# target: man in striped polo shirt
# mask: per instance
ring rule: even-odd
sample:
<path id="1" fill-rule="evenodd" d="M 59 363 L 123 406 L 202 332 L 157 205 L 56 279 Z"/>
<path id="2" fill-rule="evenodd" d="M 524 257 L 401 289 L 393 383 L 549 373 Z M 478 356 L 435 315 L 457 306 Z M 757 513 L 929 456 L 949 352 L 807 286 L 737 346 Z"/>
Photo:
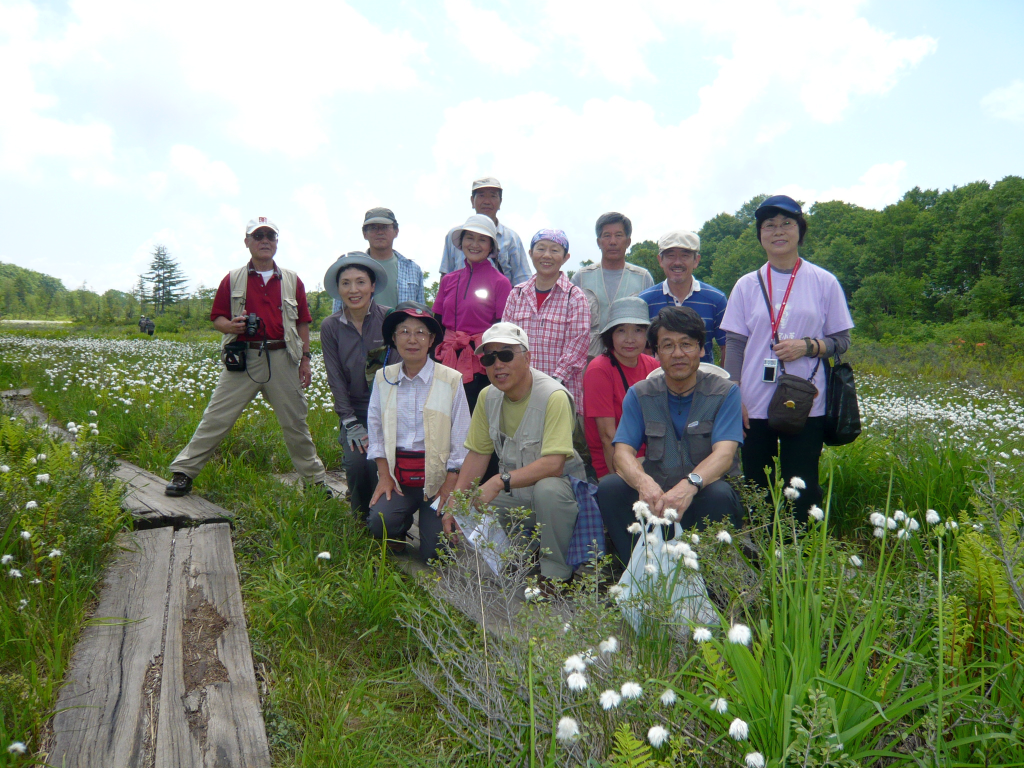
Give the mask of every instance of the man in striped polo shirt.
<path id="1" fill-rule="evenodd" d="M 725 361 L 726 333 L 720 326 L 727 304 L 727 299 L 723 292 L 693 277 L 693 273 L 700 262 L 700 240 L 698 234 L 685 230 L 673 230 L 662 236 L 658 242 L 659 252 L 658 259 L 667 279 L 638 295 L 648 304 L 650 317 L 652 321 L 663 308 L 671 306 L 687 306 L 695 310 L 703 320 L 706 328 L 706 340 L 701 362 L 713 363 L 713 341 L 717 341 L 721 356 L 721 366 Z"/>

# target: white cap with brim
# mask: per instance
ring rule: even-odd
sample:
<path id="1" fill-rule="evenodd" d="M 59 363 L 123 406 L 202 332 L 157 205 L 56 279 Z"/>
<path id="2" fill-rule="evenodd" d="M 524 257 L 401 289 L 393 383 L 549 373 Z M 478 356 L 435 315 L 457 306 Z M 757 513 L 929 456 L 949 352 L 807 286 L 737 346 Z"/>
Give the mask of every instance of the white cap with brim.
<path id="1" fill-rule="evenodd" d="M 453 230 L 452 233 L 452 242 L 461 247 L 461 237 L 465 231 L 469 231 L 488 236 L 493 240 L 496 248 L 498 243 L 498 237 L 495 223 L 490 217 L 482 214 L 474 214 L 467 219 L 464 225 Z M 491 255 L 496 257 L 496 253 Z"/>
<path id="2" fill-rule="evenodd" d="M 485 188 L 492 188 L 500 190 L 503 188 L 500 183 L 495 177 L 485 177 L 472 181 L 472 191 Z"/>
<path id="3" fill-rule="evenodd" d="M 700 239 L 697 234 L 687 230 L 673 230 L 661 236 L 658 241 L 659 254 L 670 248 L 681 248 L 697 252 L 700 252 Z"/>
<path id="4" fill-rule="evenodd" d="M 262 228 L 268 228 L 274 231 L 275 233 L 280 234 L 279 229 L 276 224 L 267 217 L 256 217 L 248 222 L 246 229 L 246 235 L 250 234 L 257 229 Z"/>
<path id="5" fill-rule="evenodd" d="M 364 252 L 350 252 L 340 257 L 327 270 L 324 277 L 324 290 L 335 300 L 343 301 L 338 289 L 338 280 L 342 271 L 348 267 L 357 266 L 370 269 L 375 274 L 374 295 L 385 289 L 388 283 L 388 278 L 385 269 Z"/>
<path id="6" fill-rule="evenodd" d="M 521 327 L 509 322 L 500 322 L 493 325 L 484 332 L 480 343 L 476 349 L 476 355 L 484 354 L 483 347 L 490 343 L 498 343 L 516 345 L 522 345 L 528 352 L 529 348 L 528 335 Z"/>
<path id="7" fill-rule="evenodd" d="M 629 323 L 631 324 L 649 326 L 651 322 L 649 312 L 649 306 L 646 301 L 636 296 L 616 299 L 610 306 L 608 320 L 601 331 L 602 334 L 616 326 Z"/>

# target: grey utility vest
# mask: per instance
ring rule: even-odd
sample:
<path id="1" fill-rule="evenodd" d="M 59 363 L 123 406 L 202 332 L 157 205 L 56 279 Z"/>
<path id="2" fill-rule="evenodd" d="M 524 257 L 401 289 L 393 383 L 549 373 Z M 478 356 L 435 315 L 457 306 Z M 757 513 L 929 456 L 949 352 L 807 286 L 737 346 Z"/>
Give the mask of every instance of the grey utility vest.
<path id="1" fill-rule="evenodd" d="M 502 402 L 505 394 L 492 385 L 488 392 L 485 403 L 490 437 L 495 447 L 501 469 L 510 472 L 528 465 L 541 457 L 544 428 L 548 398 L 557 391 L 563 391 L 568 396 L 571 410 L 570 425 L 575 423 L 576 415 L 575 403 L 569 391 L 554 379 L 538 370 L 531 368 L 533 383 L 528 405 L 515 435 L 507 436 L 500 430 Z M 562 476 L 571 476 L 581 479 L 586 479 L 586 472 L 581 457 L 574 449 L 573 456 L 566 461 Z M 533 487 L 513 489 L 511 495 L 528 506 L 533 502 Z"/>
<path id="2" fill-rule="evenodd" d="M 659 376 L 639 382 L 632 387 L 639 401 L 645 425 L 646 451 L 643 468 L 666 492 L 689 475 L 699 463 L 710 455 L 712 448 L 711 436 L 714 422 L 726 396 L 735 383 L 715 375 L 698 371 L 696 385 L 686 427 L 682 439 L 677 440 L 669 408 L 668 391 L 664 376 Z M 727 475 L 740 476 L 738 452 Z"/>

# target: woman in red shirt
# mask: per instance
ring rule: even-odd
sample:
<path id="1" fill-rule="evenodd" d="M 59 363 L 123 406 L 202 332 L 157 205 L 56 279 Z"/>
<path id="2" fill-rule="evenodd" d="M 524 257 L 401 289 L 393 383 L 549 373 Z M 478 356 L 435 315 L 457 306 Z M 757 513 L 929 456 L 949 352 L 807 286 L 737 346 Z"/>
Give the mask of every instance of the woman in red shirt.
<path id="1" fill-rule="evenodd" d="M 585 434 L 597 478 L 615 472 L 612 441 L 622 414 L 622 403 L 628 388 L 661 366 L 656 359 L 643 353 L 646 347 L 646 332 L 650 323 L 648 306 L 644 300 L 635 296 L 618 299 L 610 305 L 608 321 L 600 335 L 606 351 L 592 360 L 588 366 L 584 378 L 584 392 Z"/>

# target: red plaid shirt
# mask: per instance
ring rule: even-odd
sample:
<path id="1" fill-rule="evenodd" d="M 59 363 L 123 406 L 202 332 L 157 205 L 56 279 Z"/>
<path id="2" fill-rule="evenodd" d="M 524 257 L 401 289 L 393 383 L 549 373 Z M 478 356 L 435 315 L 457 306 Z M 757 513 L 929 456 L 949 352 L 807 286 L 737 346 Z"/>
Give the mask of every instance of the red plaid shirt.
<path id="1" fill-rule="evenodd" d="M 536 291 L 536 275 L 511 290 L 501 320 L 514 323 L 526 331 L 530 345 L 531 366 L 561 381 L 573 397 L 577 413 L 583 414 L 583 378 L 586 367 L 590 338 L 590 307 L 582 289 L 572 284 L 562 272 L 538 311 Z"/>

